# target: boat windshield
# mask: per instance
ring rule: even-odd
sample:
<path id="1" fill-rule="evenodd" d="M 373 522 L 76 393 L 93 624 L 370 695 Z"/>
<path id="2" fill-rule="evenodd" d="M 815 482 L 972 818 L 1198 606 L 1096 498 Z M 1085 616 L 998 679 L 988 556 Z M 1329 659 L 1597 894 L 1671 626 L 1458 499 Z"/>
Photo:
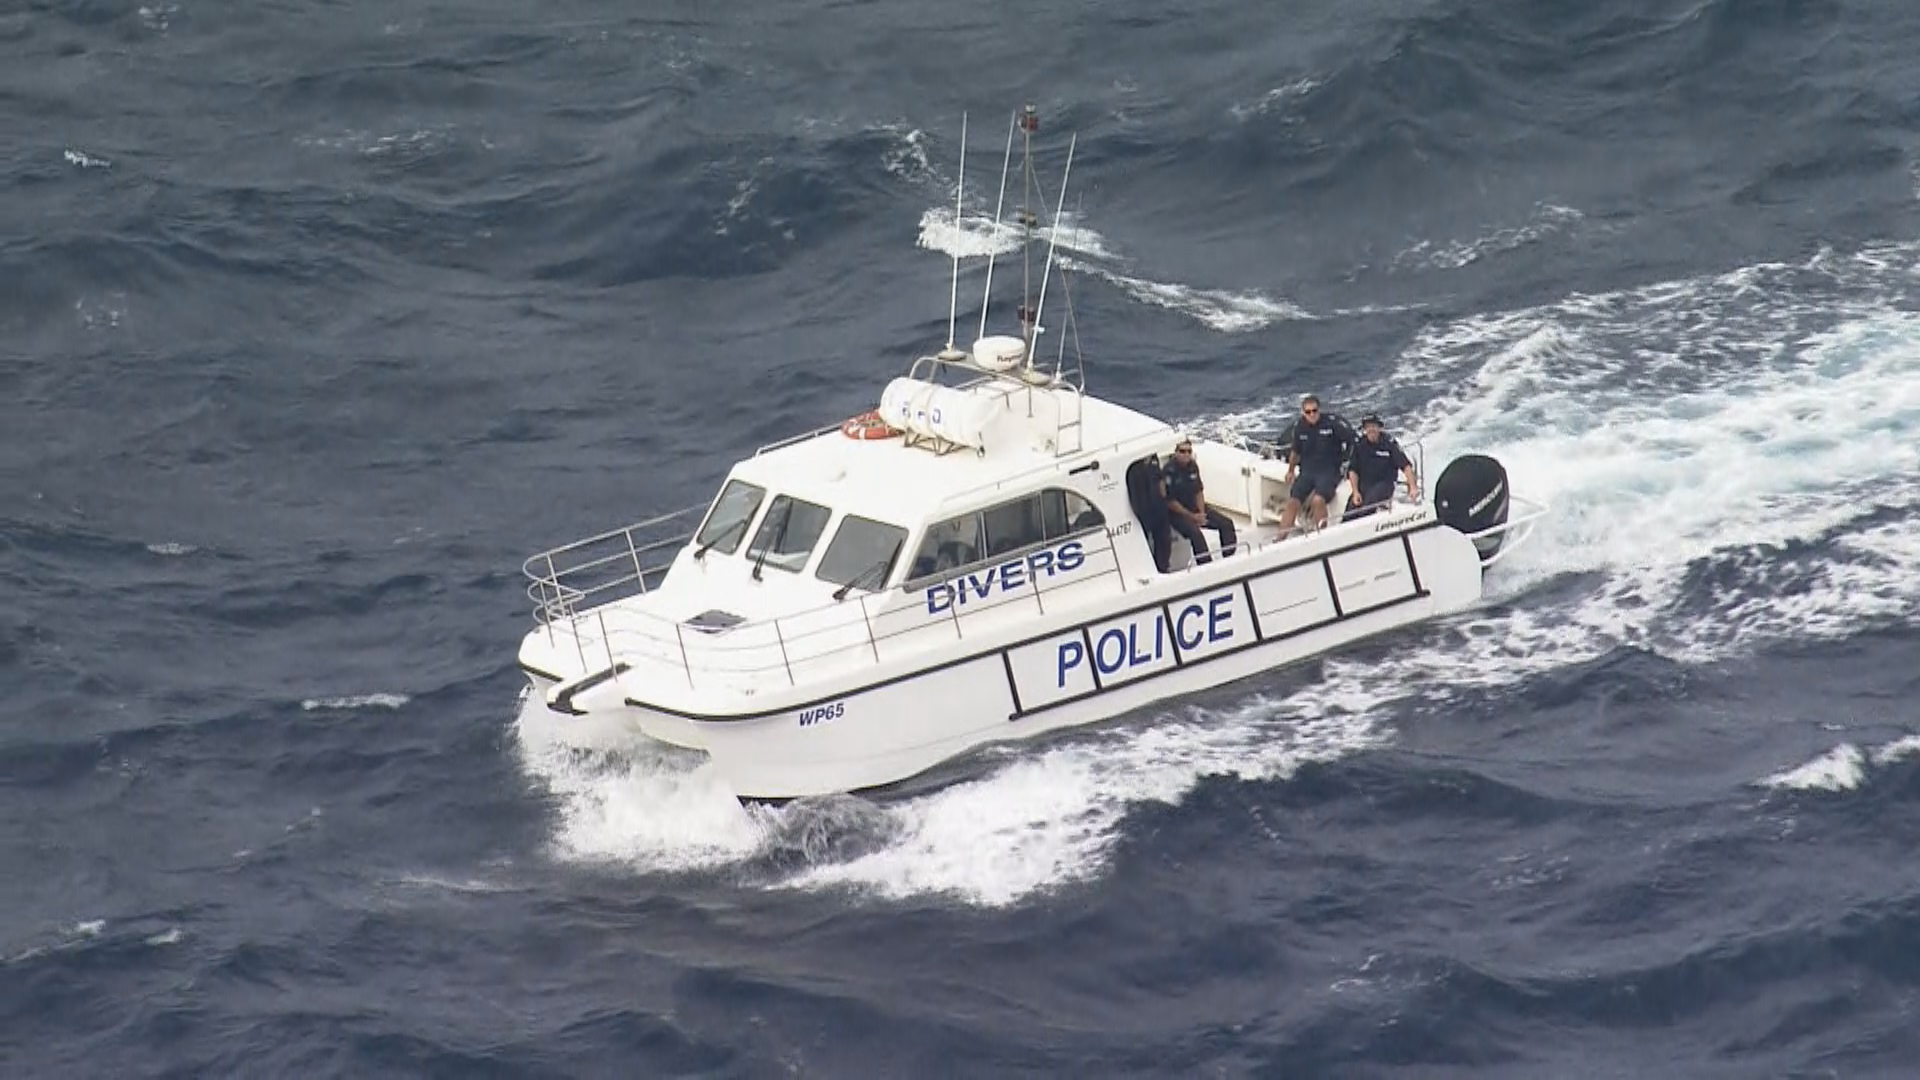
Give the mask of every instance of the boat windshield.
<path id="1" fill-rule="evenodd" d="M 747 557 L 759 565 L 768 565 L 796 573 L 802 569 L 831 516 L 831 511 L 827 507 L 781 495 L 775 498 L 747 550 Z"/>
<path id="2" fill-rule="evenodd" d="M 901 527 L 854 515 L 846 515 L 823 555 L 815 577 L 837 585 L 849 585 L 874 591 L 885 583 L 904 544 L 906 530 Z"/>
<path id="3" fill-rule="evenodd" d="M 695 545 L 700 553 L 715 548 L 728 555 L 737 549 L 749 523 L 765 496 L 764 488 L 738 480 L 730 480 L 718 496 L 695 540 Z"/>

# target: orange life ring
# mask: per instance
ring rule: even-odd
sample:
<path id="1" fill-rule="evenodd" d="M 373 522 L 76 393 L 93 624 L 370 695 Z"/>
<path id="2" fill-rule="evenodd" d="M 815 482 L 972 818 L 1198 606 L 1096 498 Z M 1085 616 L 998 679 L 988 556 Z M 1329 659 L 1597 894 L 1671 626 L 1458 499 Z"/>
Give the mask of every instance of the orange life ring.
<path id="1" fill-rule="evenodd" d="M 859 440 L 875 440 L 896 437 L 902 434 L 900 430 L 887 425 L 876 410 L 871 410 L 845 420 L 840 428 L 846 437 Z"/>

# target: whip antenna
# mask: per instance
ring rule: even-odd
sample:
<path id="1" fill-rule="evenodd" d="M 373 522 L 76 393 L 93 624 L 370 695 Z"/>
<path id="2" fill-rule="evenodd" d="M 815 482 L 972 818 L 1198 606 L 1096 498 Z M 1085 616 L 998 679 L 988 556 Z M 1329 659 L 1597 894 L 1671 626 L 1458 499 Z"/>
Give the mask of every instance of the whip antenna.
<path id="1" fill-rule="evenodd" d="M 1041 332 L 1039 318 L 1046 296 L 1047 281 L 1053 264 L 1061 226 L 1061 221 L 1074 151 L 1077 141 L 1077 132 L 1071 139 L 1059 197 L 1059 203 L 1052 221 L 1047 258 L 1043 271 L 1042 282 L 1037 303 L 1032 315 L 1033 339 Z M 1032 348 L 1030 344 L 1028 352 L 1028 368 L 1032 367 Z"/>
<path id="2" fill-rule="evenodd" d="M 985 337 L 993 269 L 1006 185 L 1006 181 L 1010 164 L 1014 132 L 1019 119 L 1016 113 L 1010 121 L 999 194 L 997 199 L 992 233 L 989 242 L 989 255 L 983 299 L 979 336 Z"/>
<path id="3" fill-rule="evenodd" d="M 959 173 L 956 185 L 956 206 L 954 222 L 955 234 L 952 261 L 952 281 L 950 301 L 949 333 L 942 359 L 957 360 L 964 355 L 956 349 L 954 339 L 957 314 L 957 284 L 960 259 L 961 219 L 964 190 L 964 175 L 967 134 L 967 113 L 963 111 L 960 151 Z"/>

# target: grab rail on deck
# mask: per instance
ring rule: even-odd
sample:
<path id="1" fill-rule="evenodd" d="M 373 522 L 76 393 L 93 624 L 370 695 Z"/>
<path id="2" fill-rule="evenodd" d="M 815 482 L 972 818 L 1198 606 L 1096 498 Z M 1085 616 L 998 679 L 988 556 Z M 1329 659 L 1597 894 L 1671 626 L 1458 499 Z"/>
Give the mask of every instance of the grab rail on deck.
<path id="1" fill-rule="evenodd" d="M 557 621 L 574 617 L 582 608 L 650 590 L 671 566 L 673 555 L 693 534 L 688 518 L 704 511 L 707 504 L 702 503 L 569 543 L 527 558 L 522 564 L 536 624 L 549 627 Z"/>
<path id="2" fill-rule="evenodd" d="M 982 564 L 960 568 L 941 577 L 916 581 L 910 590 L 901 585 L 770 619 L 742 623 L 715 634 L 662 616 L 626 608 L 611 615 L 615 623 L 610 629 L 606 608 L 571 613 L 565 620 L 565 631 L 573 636 L 583 672 L 604 660 L 604 670 L 641 658 L 681 671 L 691 689 L 702 686 L 695 674 L 757 685 L 768 676 L 784 675 L 790 685 L 797 683 L 794 666 L 858 651 L 878 662 L 883 643 L 944 624 L 952 625 L 955 641 L 964 639 L 964 625 L 979 614 L 1017 603 L 1036 605 L 1044 615 L 1047 595 L 1114 576 L 1126 588 L 1114 542 L 1102 526 L 1048 541 L 1048 546 L 1076 538 L 1100 541 L 1086 550 L 1089 557 L 1105 564 L 1095 572 L 1064 579 L 1027 577 L 1021 588 L 1002 590 L 986 598 L 950 604 L 939 623 L 926 619 L 921 606 L 882 607 L 886 602 L 905 593 L 921 594 L 981 571 Z M 999 555 L 988 566 L 1016 560 L 1046 544 Z M 912 618 L 897 626 L 904 614 Z"/>
<path id="3" fill-rule="evenodd" d="M 1216 441 L 1247 451 L 1267 460 L 1284 460 L 1287 448 L 1276 441 L 1239 432 L 1229 431 L 1215 437 Z M 1399 439 L 1395 440 L 1414 465 L 1416 481 L 1424 485 L 1426 474 L 1424 463 L 1424 445 L 1421 439 Z M 1346 475 L 1344 470 L 1341 475 L 1343 480 Z"/>

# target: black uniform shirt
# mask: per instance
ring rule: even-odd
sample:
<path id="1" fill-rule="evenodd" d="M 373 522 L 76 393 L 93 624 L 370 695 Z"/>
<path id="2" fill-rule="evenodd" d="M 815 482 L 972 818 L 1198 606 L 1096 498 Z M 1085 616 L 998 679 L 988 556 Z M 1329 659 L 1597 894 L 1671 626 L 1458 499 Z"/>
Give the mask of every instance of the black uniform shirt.
<path id="1" fill-rule="evenodd" d="M 1371 486 L 1381 481 L 1391 481 L 1399 472 L 1411 463 L 1395 440 L 1383 433 L 1378 443 L 1372 442 L 1363 437 L 1354 446 L 1351 462 L 1351 470 L 1356 473 L 1363 488 Z"/>
<path id="2" fill-rule="evenodd" d="M 1290 441 L 1292 450 L 1298 455 L 1298 469 L 1311 473 L 1337 472 L 1357 438 L 1351 427 L 1338 417 L 1322 412 L 1314 423 L 1308 423 L 1304 417 L 1297 418 L 1294 424 Z"/>
<path id="3" fill-rule="evenodd" d="M 1165 473 L 1168 497 L 1197 512 L 1201 482 L 1197 463 L 1190 458 L 1184 466 L 1176 459 L 1170 459 L 1165 465 Z"/>

